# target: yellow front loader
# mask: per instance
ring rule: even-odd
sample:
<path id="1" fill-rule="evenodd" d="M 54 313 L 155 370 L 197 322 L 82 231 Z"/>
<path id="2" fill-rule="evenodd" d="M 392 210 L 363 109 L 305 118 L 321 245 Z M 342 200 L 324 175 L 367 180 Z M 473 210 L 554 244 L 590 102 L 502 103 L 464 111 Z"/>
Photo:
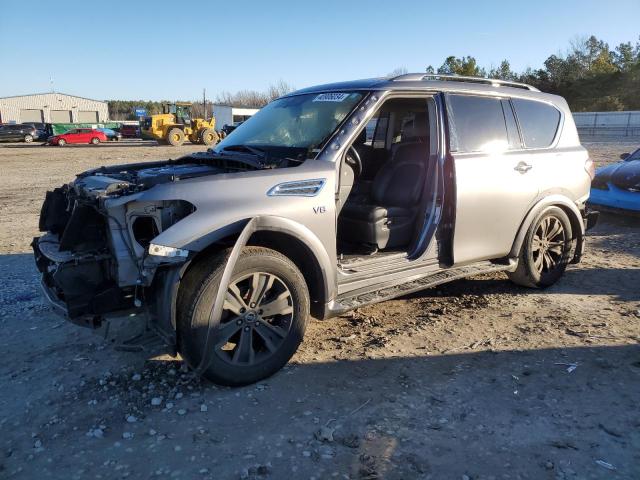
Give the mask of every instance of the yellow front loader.
<path id="1" fill-rule="evenodd" d="M 191 119 L 191 103 L 175 103 L 173 104 L 163 104 L 161 114 L 152 115 L 144 120 L 142 129 L 143 137 L 156 139 L 160 143 L 176 146 L 182 145 L 187 137 L 192 144 L 214 145 L 221 139 L 215 129 L 215 117 L 208 120 L 200 118 Z"/>

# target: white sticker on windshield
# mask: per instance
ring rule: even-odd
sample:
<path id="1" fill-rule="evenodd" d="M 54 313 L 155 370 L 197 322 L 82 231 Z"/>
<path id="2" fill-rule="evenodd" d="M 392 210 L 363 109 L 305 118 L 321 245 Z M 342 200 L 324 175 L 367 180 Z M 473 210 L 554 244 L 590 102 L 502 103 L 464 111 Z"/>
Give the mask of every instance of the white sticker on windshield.
<path id="1" fill-rule="evenodd" d="M 347 98 L 351 94 L 347 93 L 342 93 L 334 92 L 332 93 L 323 93 L 316 96 L 313 102 L 341 102 Z"/>

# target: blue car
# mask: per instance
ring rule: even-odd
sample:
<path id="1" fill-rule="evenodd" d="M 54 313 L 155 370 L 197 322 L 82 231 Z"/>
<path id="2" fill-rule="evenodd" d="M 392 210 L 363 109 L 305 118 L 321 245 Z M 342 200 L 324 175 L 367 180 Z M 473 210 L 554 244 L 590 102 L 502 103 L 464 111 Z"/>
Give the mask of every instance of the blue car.
<path id="1" fill-rule="evenodd" d="M 104 133 L 109 141 L 117 141 L 121 140 L 122 136 L 120 133 L 108 128 L 98 128 L 95 130 L 101 131 Z"/>
<path id="2" fill-rule="evenodd" d="M 596 175 L 592 182 L 589 203 L 598 209 L 631 212 L 640 214 L 640 148 L 631 154 L 627 153 L 621 155 L 622 162 L 606 166 L 597 170 Z"/>

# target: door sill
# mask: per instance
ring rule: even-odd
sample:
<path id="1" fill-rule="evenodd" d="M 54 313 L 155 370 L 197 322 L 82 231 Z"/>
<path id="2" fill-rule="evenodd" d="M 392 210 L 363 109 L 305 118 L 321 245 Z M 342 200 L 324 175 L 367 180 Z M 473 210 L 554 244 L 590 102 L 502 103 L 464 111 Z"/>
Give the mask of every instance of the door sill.
<path id="1" fill-rule="evenodd" d="M 362 306 L 395 298 L 452 281 L 479 274 L 512 270 L 515 266 L 515 261 L 510 260 L 505 263 L 497 263 L 489 261 L 478 262 L 468 265 L 436 270 L 431 272 L 416 274 L 381 282 L 375 285 L 345 292 L 327 306 L 329 316 L 333 316 Z"/>

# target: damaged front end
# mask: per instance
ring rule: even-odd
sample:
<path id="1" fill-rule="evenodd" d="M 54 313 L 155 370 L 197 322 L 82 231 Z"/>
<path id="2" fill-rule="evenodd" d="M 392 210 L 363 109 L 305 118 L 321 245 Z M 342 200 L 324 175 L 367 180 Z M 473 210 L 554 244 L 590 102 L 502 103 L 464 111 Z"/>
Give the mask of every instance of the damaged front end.
<path id="1" fill-rule="evenodd" d="M 106 317 L 137 315 L 148 312 L 151 307 L 144 304 L 145 292 L 159 287 L 153 283 L 155 277 L 167 276 L 165 270 L 185 263 L 190 252 L 152 244 L 153 239 L 195 210 L 194 206 L 186 201 L 178 200 L 138 201 L 139 193 L 156 185 L 174 179 L 176 171 L 202 173 L 206 169 L 200 166 L 144 166 L 124 171 L 93 171 L 79 175 L 76 181 L 48 192 L 40 213 L 39 230 L 46 233 L 32 242 L 37 267 L 42 275 L 41 282 L 45 294 L 56 311 L 78 325 L 97 328 Z M 173 177 L 166 172 L 169 167 L 174 170 Z"/>

